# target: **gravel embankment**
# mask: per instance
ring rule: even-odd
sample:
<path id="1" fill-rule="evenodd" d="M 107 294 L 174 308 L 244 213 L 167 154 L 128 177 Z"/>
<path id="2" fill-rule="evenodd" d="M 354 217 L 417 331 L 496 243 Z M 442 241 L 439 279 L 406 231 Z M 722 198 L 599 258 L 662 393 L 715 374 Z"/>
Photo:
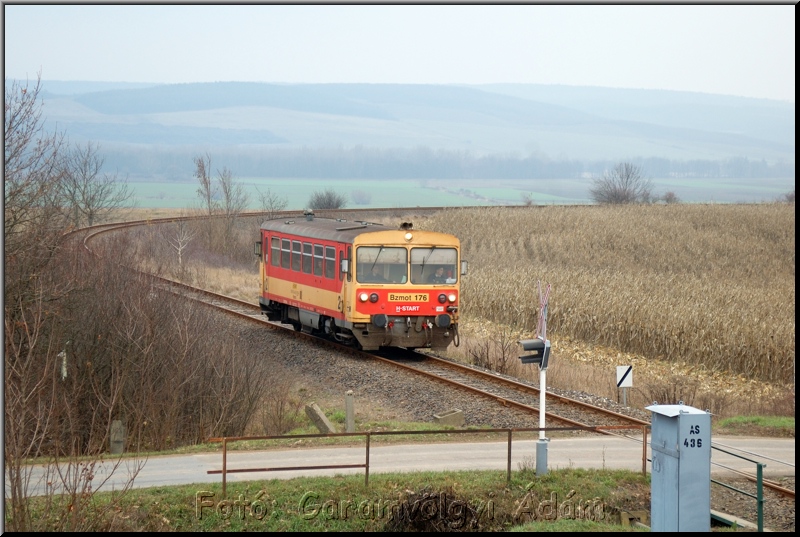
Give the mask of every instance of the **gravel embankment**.
<path id="1" fill-rule="evenodd" d="M 361 419 L 433 422 L 434 416 L 455 409 L 463 410 L 466 426 L 485 426 L 494 428 L 537 427 L 539 418 L 461 390 L 456 390 L 441 383 L 372 361 L 316 346 L 269 329 L 243 326 L 238 342 L 263 355 L 266 364 L 296 380 L 297 386 L 305 388 L 304 397 L 321 405 L 344 409 L 344 393 L 351 389 L 354 393 L 357 414 Z M 627 408 L 612 401 L 586 393 L 565 392 L 561 395 L 650 421 L 648 416 L 640 410 Z"/>
<path id="2" fill-rule="evenodd" d="M 264 366 L 272 369 L 274 379 L 292 379 L 295 387 L 293 393 L 302 395 L 305 403 L 316 402 L 324 409 L 344 409 L 344 394 L 351 389 L 355 395 L 357 421 L 409 421 L 432 422 L 435 415 L 457 408 L 464 412 L 466 426 L 511 427 L 538 427 L 538 419 L 498 404 L 481 400 L 473 395 L 452 390 L 442 384 L 386 367 L 376 367 L 376 363 L 313 345 L 277 331 L 244 323 L 235 323 L 237 340 L 242 352 L 253 352 L 263 356 Z M 794 500 L 786 499 L 766 488 L 765 527 L 777 531 L 794 531 L 795 524 Z M 712 508 L 756 522 L 756 501 L 713 484 L 712 489 Z M 649 420 L 646 412 L 626 408 L 610 400 L 587 393 L 565 392 L 565 396 Z M 742 490 L 749 490 L 755 487 L 747 482 L 725 481 Z M 794 478 L 787 478 L 784 483 L 787 488 L 794 489 Z"/>

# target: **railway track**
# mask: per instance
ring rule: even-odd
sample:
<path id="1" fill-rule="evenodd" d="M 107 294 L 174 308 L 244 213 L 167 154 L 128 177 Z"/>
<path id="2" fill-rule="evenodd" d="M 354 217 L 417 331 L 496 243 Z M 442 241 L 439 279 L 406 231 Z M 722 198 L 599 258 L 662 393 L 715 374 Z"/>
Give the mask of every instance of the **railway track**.
<path id="1" fill-rule="evenodd" d="M 364 352 L 295 330 L 291 326 L 267 321 L 262 314 L 258 305 L 177 282 L 154 276 L 157 288 L 226 312 L 247 320 L 257 322 L 276 330 L 283 330 L 297 337 L 306 339 L 314 344 L 329 346 L 334 349 L 377 362 L 384 367 L 400 368 L 411 374 L 419 375 L 447 385 L 456 390 L 466 390 L 492 403 L 505 407 L 512 407 L 538 417 L 539 388 L 437 357 L 401 349 L 392 349 L 390 354 Z M 548 392 L 548 411 L 546 415 L 550 422 L 557 422 L 559 427 L 629 427 L 641 430 L 648 422 Z M 609 430 L 604 434 L 614 434 Z"/>
<path id="2" fill-rule="evenodd" d="M 369 353 L 346 347 L 334 342 L 301 332 L 296 332 L 291 326 L 267 321 L 261 313 L 260 307 L 255 304 L 169 280 L 157 277 L 159 289 L 197 301 L 243 319 L 304 339 L 314 345 L 321 345 L 365 359 L 376 361 L 387 367 L 394 367 L 447 385 L 455 390 L 466 391 L 484 399 L 488 403 L 529 413 L 532 417 L 538 415 L 540 389 L 535 386 L 428 354 L 396 348 L 384 353 Z M 546 392 L 547 406 L 546 418 L 549 427 L 590 428 L 602 434 L 610 434 L 628 437 L 631 441 L 642 442 L 642 436 L 640 432 L 649 422 L 552 392 Z M 794 498 L 795 492 L 775 481 L 763 480 L 763 485 L 786 497 Z M 755 476 L 746 472 L 736 471 L 737 475 L 755 482 Z"/>
<path id="3" fill-rule="evenodd" d="M 301 332 L 296 332 L 292 327 L 268 321 L 262 316 L 259 305 L 152 275 L 154 289 L 179 295 L 184 298 L 197 301 L 208 306 L 275 330 L 279 330 L 307 340 L 316 345 L 325 345 L 338 351 L 378 362 L 387 367 L 394 367 L 449 386 L 455 390 L 466 390 L 488 403 L 538 416 L 539 387 L 430 355 L 398 349 L 391 354 L 367 353 Z M 547 391 L 547 418 L 549 428 L 555 422 L 569 427 L 606 428 L 604 434 L 617 434 L 620 429 L 640 429 L 647 426 L 649 422 Z M 163 218 L 151 220 L 102 225 L 73 232 L 71 236 L 80 238 L 89 250 L 91 241 L 107 233 L 138 226 L 175 222 L 179 218 Z M 785 488 L 776 483 L 765 481 L 763 485 L 793 498 L 794 491 Z M 641 443 L 641 435 L 634 433 Z"/>

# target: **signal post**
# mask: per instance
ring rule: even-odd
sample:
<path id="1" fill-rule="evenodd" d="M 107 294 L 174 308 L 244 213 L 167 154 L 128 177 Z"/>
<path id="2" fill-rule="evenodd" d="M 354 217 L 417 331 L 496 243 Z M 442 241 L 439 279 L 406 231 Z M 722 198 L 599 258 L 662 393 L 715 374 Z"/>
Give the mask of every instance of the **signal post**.
<path id="1" fill-rule="evenodd" d="M 519 342 L 523 350 L 531 353 L 519 357 L 523 364 L 534 363 L 539 364 L 539 380 L 540 392 L 539 415 L 539 438 L 536 451 L 536 476 L 547 474 L 547 448 L 549 439 L 545 437 L 546 375 L 551 346 L 550 341 L 546 339 L 546 324 L 547 306 L 550 290 L 550 284 L 542 296 L 541 281 L 539 283 L 540 312 L 537 330 L 538 336 L 533 339 L 523 340 Z"/>

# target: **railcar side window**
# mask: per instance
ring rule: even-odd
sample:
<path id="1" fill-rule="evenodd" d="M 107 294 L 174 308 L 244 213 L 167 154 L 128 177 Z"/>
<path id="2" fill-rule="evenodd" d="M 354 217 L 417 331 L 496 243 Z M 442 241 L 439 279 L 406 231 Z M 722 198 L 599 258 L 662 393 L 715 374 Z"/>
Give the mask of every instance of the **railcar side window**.
<path id="1" fill-rule="evenodd" d="M 292 241 L 292 270 L 300 272 L 301 271 L 302 257 L 302 243 L 298 241 Z"/>
<path id="2" fill-rule="evenodd" d="M 331 279 L 335 279 L 336 267 L 336 252 L 335 248 L 331 247 L 326 247 L 325 250 L 326 255 L 325 262 L 325 277 Z"/>
<path id="3" fill-rule="evenodd" d="M 314 244 L 314 275 L 318 276 L 322 276 L 323 272 L 323 266 L 324 258 L 323 254 L 324 250 L 323 246 Z"/>
<path id="4" fill-rule="evenodd" d="M 457 266 L 457 250 L 454 248 L 411 248 L 411 282 L 414 284 L 453 284 L 457 282 L 458 275 Z M 436 272 L 440 268 L 444 270 Z"/>
<path id="5" fill-rule="evenodd" d="M 290 269 L 291 251 L 291 245 L 290 240 L 286 239 L 282 239 L 282 248 L 281 267 L 285 269 Z"/>
<path id="6" fill-rule="evenodd" d="M 313 262 L 312 257 L 312 249 L 313 247 L 311 243 L 303 243 L 303 265 L 302 269 L 304 273 L 311 274 Z"/>
<path id="7" fill-rule="evenodd" d="M 274 266 L 279 266 L 281 257 L 281 250 L 280 239 L 274 236 L 271 240 L 271 257 L 272 255 L 271 264 Z"/>

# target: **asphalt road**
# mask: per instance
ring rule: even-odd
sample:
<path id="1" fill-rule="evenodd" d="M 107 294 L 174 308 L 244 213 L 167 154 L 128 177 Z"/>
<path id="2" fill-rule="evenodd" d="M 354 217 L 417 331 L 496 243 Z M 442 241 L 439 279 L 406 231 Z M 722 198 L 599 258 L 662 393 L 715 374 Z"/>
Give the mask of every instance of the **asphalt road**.
<path id="1" fill-rule="evenodd" d="M 507 470 L 508 461 L 508 442 L 485 442 L 370 446 L 369 467 L 370 474 L 397 472 L 463 470 Z M 756 474 L 756 461 L 766 463 L 764 478 L 794 476 L 795 439 L 728 437 L 714 437 L 711 446 L 741 455 L 743 459 L 717 449 L 711 449 L 711 477 L 732 476 L 734 470 Z M 547 444 L 547 465 L 550 470 L 572 467 L 642 470 L 642 441 L 606 436 L 573 438 L 553 438 Z M 228 451 L 227 470 L 335 465 L 364 465 L 366 460 L 365 445 L 357 447 L 300 448 L 262 451 Z M 132 485 L 136 488 L 222 482 L 221 474 L 208 474 L 222 469 L 223 458 L 221 452 L 204 454 L 157 456 L 141 461 L 143 465 Z M 136 461 L 125 458 L 117 461 L 119 465 L 116 469 L 112 460 L 94 467 L 93 490 L 120 490 L 129 479 L 136 465 Z M 254 480 L 342 474 L 365 474 L 362 468 L 266 471 L 227 473 L 227 483 Z M 513 440 L 510 470 L 517 471 L 524 465 L 535 469 L 537 440 Z M 31 478 L 30 495 L 42 494 L 46 480 L 42 468 L 35 468 Z M 650 462 L 646 462 L 646 470 L 650 472 Z M 652 458 L 648 446 L 647 459 Z"/>

